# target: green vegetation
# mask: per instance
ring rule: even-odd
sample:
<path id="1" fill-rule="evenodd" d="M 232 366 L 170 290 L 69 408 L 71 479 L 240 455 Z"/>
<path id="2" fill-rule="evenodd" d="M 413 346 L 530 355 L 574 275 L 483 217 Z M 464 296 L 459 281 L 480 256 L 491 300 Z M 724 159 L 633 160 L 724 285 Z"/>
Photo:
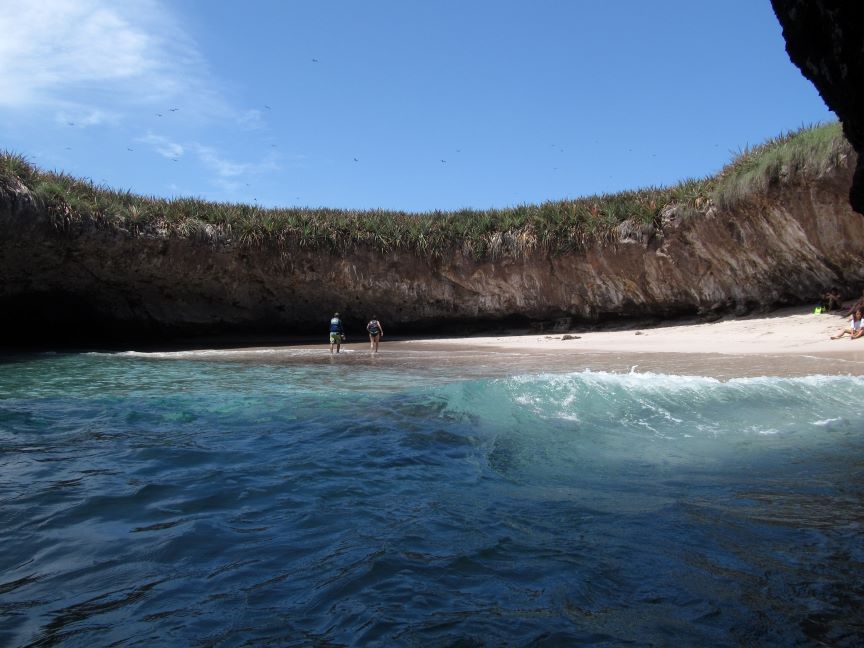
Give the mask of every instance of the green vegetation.
<path id="1" fill-rule="evenodd" d="M 241 204 L 215 203 L 191 198 L 169 199 L 142 196 L 105 187 L 61 173 L 40 171 L 20 155 L 0 152 L 0 189 L 26 186 L 62 232 L 90 226 L 111 229 L 135 235 L 176 236 L 222 244 L 233 243 L 254 248 L 270 247 L 286 252 L 296 248 L 329 250 L 340 254 L 365 245 L 379 251 L 404 250 L 438 257 L 458 250 L 475 258 L 525 255 L 537 250 L 559 253 L 618 240 L 618 226 L 625 220 L 637 225 L 659 225 L 661 210 L 668 205 L 680 205 L 693 214 L 705 211 L 712 203 L 729 209 L 779 183 L 801 181 L 819 176 L 840 165 L 851 150 L 836 122 L 791 132 L 742 153 L 716 176 L 682 181 L 673 187 L 656 187 L 503 209 L 469 210 L 415 214 L 378 210 L 365 211 L 287 208 L 267 209 Z"/>
<path id="2" fill-rule="evenodd" d="M 843 135 L 841 125 L 836 122 L 813 127 L 808 127 L 776 137 L 754 148 L 748 148 L 738 153 L 733 161 L 719 173 L 714 182 L 712 196 L 716 204 L 723 209 L 731 209 L 754 195 L 764 195 L 772 188 L 797 179 L 810 179 L 820 177 L 840 166 L 853 150 Z"/>

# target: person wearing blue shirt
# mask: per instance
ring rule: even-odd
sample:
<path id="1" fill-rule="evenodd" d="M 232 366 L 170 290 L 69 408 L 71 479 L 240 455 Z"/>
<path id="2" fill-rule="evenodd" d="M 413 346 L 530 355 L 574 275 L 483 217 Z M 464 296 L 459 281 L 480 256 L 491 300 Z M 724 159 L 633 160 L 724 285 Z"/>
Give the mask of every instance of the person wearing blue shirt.
<path id="1" fill-rule="evenodd" d="M 340 352 L 341 343 L 344 341 L 344 332 L 341 320 L 337 311 L 330 321 L 329 337 L 330 345 L 330 353 L 333 354 L 335 346 L 336 354 Z"/>

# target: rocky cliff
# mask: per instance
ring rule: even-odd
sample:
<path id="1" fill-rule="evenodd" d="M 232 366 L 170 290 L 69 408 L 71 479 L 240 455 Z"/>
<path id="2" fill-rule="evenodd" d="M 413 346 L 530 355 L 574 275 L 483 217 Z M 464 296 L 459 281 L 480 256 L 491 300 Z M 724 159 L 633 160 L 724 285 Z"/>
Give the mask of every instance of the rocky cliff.
<path id="1" fill-rule="evenodd" d="M 864 284 L 864 220 L 850 208 L 847 196 L 856 162 L 854 154 L 838 167 L 809 182 L 781 184 L 727 212 L 709 204 L 701 213 L 667 205 L 654 225 L 637 226 L 627 220 L 617 228 L 615 239 L 563 255 L 544 252 L 477 259 L 455 250 L 439 259 L 399 250 L 385 254 L 362 248 L 344 255 L 301 249 L 252 248 L 237 243 L 155 233 L 144 236 L 91 223 L 60 226 L 23 185 L 0 189 L 0 320 L 9 341 L 159 337 L 169 334 L 239 333 L 320 334 L 333 310 L 341 311 L 354 331 L 374 313 L 384 321 L 389 334 L 478 328 L 491 325 L 571 326 L 626 317 L 665 317 L 702 313 L 738 311 L 796 303 L 814 303 L 826 286 L 839 285 L 852 297 Z"/>
<path id="2" fill-rule="evenodd" d="M 864 4 L 858 0 L 771 0 L 776 15 L 782 27 L 790 58 L 816 87 L 826 104 L 840 119 L 847 139 L 859 155 L 859 162 L 850 191 L 850 201 L 857 212 L 864 214 L 864 122 Z"/>

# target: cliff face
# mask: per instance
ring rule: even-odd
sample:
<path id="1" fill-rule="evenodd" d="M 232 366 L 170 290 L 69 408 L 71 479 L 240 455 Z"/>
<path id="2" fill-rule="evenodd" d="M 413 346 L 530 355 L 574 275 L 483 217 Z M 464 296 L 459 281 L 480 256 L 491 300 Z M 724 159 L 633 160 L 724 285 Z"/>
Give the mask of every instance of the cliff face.
<path id="1" fill-rule="evenodd" d="M 843 125 L 845 136 L 859 155 L 859 162 L 850 192 L 850 201 L 855 210 L 864 215 L 864 110 L 864 3 L 854 0 L 771 0 L 776 15 L 782 27 L 790 59 L 815 86 L 828 107 L 834 111 Z"/>
<path id="2" fill-rule="evenodd" d="M 355 327 L 376 313 L 392 333 L 487 325 L 496 322 L 568 325 L 622 317 L 668 316 L 814 302 L 823 289 L 834 284 L 856 294 L 864 283 L 864 220 L 852 211 L 846 198 L 856 160 L 848 160 L 846 165 L 807 185 L 775 187 L 769 194 L 729 214 L 713 208 L 704 213 L 687 215 L 673 207 L 665 209 L 659 227 L 619 226 L 617 241 L 566 255 L 533 254 L 525 258 L 472 259 L 457 251 L 442 259 L 396 251 L 385 255 L 363 248 L 345 256 L 301 249 L 289 253 L 159 235 L 144 237 L 89 224 L 58 230 L 23 187 L 0 193 L 0 325 L 12 334 L 6 340 L 159 336 L 168 333 L 247 333 L 320 334 L 333 310 L 339 310 Z"/>

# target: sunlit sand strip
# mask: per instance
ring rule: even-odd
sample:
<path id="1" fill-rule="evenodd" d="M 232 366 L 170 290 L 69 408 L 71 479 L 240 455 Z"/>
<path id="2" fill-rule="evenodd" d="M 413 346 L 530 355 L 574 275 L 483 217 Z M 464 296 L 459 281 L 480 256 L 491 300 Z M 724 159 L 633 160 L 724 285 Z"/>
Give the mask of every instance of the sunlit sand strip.
<path id="1" fill-rule="evenodd" d="M 828 355 L 851 360 L 864 360 L 864 338 L 850 341 L 849 337 L 832 341 L 830 337 L 849 324 L 848 320 L 836 314 L 817 314 L 797 308 L 777 311 L 767 315 L 722 319 L 715 322 L 665 325 L 634 329 L 523 335 L 436 339 L 432 341 L 420 341 L 419 344 L 488 346 L 512 349 L 587 351 L 595 352 L 650 353 L 686 353 L 744 355 L 750 354 L 769 355 L 812 355 L 816 357 Z"/>

